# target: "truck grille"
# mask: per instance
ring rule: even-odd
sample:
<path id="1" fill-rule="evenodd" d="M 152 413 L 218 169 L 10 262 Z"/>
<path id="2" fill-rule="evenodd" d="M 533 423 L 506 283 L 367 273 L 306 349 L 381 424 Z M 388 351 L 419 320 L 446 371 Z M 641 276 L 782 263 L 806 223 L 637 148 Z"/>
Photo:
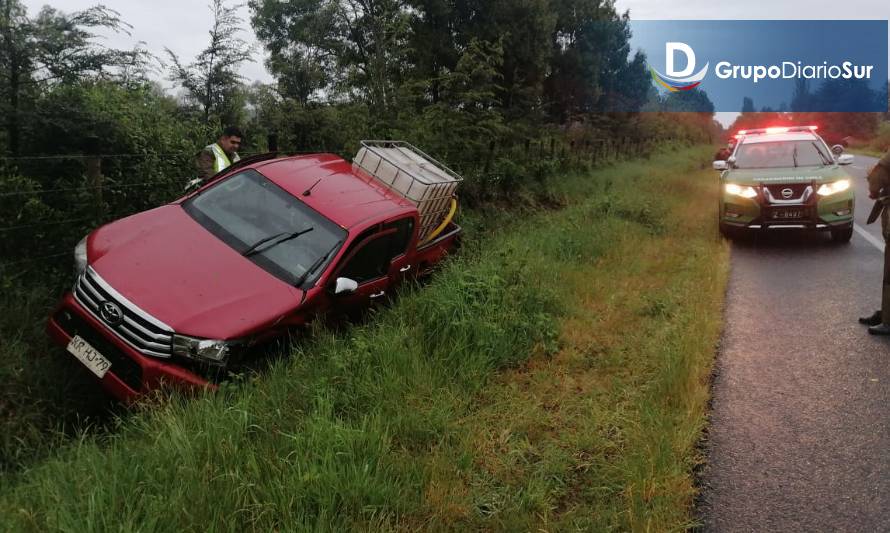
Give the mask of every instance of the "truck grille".
<path id="1" fill-rule="evenodd" d="M 172 354 L 172 343 L 174 331 L 168 326 L 146 313 L 111 288 L 92 268 L 89 267 L 78 277 L 74 287 L 74 296 L 81 305 L 125 342 L 144 355 L 163 358 L 170 358 Z M 119 310 L 121 316 L 115 316 L 114 312 L 108 313 L 109 308 Z"/>
<path id="2" fill-rule="evenodd" d="M 772 197 L 778 200 L 802 200 L 806 189 L 811 185 L 808 183 L 796 183 L 794 184 L 771 184 L 766 186 Z M 783 191 L 791 191 L 791 195 L 786 198 L 783 194 Z"/>

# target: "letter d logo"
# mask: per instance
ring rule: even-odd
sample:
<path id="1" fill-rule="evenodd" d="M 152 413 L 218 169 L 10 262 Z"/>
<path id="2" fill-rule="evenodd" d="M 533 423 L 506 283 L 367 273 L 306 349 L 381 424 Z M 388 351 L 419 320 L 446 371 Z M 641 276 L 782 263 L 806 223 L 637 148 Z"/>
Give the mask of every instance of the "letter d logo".
<path id="1" fill-rule="evenodd" d="M 688 44 L 679 42 L 666 42 L 666 75 L 673 78 L 683 78 L 691 75 L 694 71 L 696 63 L 696 57 L 694 51 Z M 686 55 L 687 65 L 685 69 L 681 71 L 675 71 L 675 58 L 676 52 L 681 52 Z"/>
<path id="2" fill-rule="evenodd" d="M 694 51 L 688 44 L 679 42 L 666 42 L 666 66 L 667 75 L 661 74 L 649 64 L 649 68 L 653 78 L 658 85 L 672 92 L 692 90 L 699 86 L 706 75 L 709 67 L 709 62 L 697 73 L 693 75 L 696 64 L 696 57 Z M 683 53 L 687 60 L 686 68 L 680 72 L 675 70 L 675 57 L 677 52 Z"/>

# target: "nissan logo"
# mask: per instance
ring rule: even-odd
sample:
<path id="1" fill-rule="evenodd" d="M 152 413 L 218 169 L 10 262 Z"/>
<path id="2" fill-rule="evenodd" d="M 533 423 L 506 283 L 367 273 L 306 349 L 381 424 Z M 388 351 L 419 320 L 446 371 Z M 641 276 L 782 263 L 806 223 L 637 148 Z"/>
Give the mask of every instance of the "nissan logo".
<path id="1" fill-rule="evenodd" d="M 793 190 L 789 188 L 784 188 L 781 192 L 783 198 L 786 199 L 790 199 L 793 195 Z"/>
<path id="2" fill-rule="evenodd" d="M 112 326 L 120 325 L 123 321 L 124 316 L 120 307 L 112 302 L 107 301 L 100 304 L 99 311 L 101 318 L 108 324 Z"/>

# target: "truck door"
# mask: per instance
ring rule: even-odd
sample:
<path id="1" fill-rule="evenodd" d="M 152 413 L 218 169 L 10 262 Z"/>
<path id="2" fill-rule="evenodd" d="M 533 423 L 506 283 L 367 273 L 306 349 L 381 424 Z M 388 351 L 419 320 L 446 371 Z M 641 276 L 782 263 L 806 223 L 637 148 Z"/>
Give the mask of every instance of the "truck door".
<path id="1" fill-rule="evenodd" d="M 394 228 L 372 234 L 357 244 L 345 257 L 340 268 L 336 272 L 331 281 L 341 278 L 348 278 L 358 282 L 358 289 L 352 294 L 335 296 L 335 305 L 339 310 L 346 311 L 365 307 L 376 301 L 386 299 L 390 286 L 390 268 L 393 257 L 393 240 L 397 232 Z"/>
<path id="2" fill-rule="evenodd" d="M 408 249 L 415 240 L 415 219 L 412 215 L 387 222 L 383 227 L 384 231 L 392 229 L 396 231 L 391 238 L 392 248 L 392 259 L 389 268 L 389 275 L 391 282 L 391 289 L 393 289 L 405 279 L 414 273 L 416 266 L 412 262 L 415 258 L 415 249 Z"/>

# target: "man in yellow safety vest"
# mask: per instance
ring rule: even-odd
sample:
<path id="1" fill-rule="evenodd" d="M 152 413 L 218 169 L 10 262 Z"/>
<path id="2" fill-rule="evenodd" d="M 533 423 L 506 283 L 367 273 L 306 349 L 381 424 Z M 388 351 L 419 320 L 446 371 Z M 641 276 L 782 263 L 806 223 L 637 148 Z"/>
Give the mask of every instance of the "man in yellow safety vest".
<path id="1" fill-rule="evenodd" d="M 219 139 L 214 143 L 206 147 L 199 153 L 197 161 L 198 175 L 198 180 L 203 181 L 220 172 L 234 163 L 240 160 L 237 151 L 240 147 L 243 135 L 238 127 L 230 126 L 225 128 Z"/>

